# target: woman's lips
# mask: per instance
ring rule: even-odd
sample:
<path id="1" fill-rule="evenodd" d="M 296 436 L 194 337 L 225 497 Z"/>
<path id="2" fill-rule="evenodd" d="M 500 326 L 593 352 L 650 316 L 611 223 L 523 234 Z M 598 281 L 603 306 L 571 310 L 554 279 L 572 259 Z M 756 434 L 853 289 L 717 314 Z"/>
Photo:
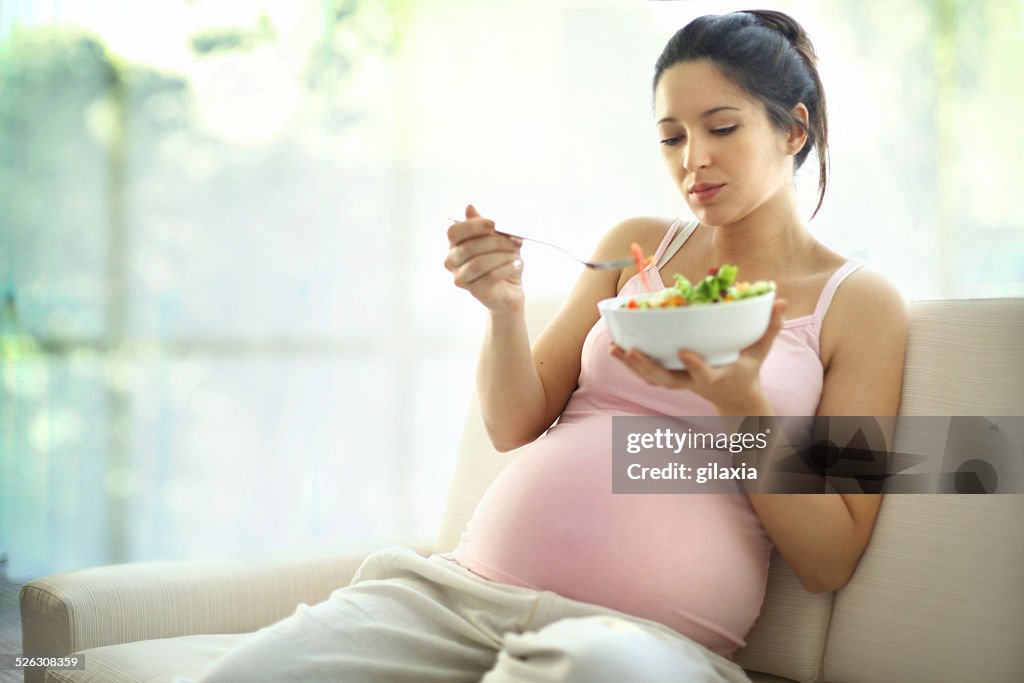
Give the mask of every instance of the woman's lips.
<path id="1" fill-rule="evenodd" d="M 712 186 L 699 191 L 692 191 L 691 194 L 698 202 L 706 203 L 712 201 L 724 185 Z"/>

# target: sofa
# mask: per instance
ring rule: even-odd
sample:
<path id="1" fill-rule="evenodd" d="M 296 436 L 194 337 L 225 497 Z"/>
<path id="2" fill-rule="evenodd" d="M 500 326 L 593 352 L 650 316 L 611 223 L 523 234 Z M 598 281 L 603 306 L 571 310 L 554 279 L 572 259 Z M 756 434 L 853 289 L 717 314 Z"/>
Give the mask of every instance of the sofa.
<path id="1" fill-rule="evenodd" d="M 850 583 L 835 593 L 809 593 L 779 554 L 773 550 L 763 611 L 736 658 L 755 683 L 783 682 L 874 683 L 1024 682 L 1024 493 L 986 495 L 913 494 L 885 496 L 873 536 Z M 102 681 L 176 681 L 197 677 L 214 660 L 253 631 L 290 615 L 299 603 L 316 604 L 349 582 L 365 553 L 323 553 L 224 561 L 139 562 L 57 573 L 25 583 L 19 594 L 25 655 L 86 654 L 85 670 L 28 670 L 25 681 L 71 682 Z M 900 415 L 1024 416 L 1024 299 L 912 301 Z M 476 404 L 468 414 L 441 528 L 435 543 L 414 549 L 423 554 L 451 550 L 486 486 L 517 452 L 497 453 L 486 436 Z M 914 452 L 914 443 L 932 437 L 897 425 L 893 449 Z M 530 332 L 534 335 L 555 310 L 551 302 L 529 303 Z"/>

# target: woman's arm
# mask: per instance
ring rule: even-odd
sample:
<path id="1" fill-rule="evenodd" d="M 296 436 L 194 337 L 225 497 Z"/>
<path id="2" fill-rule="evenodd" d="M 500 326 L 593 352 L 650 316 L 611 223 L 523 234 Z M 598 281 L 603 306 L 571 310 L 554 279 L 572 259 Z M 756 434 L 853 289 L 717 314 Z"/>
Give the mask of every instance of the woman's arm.
<path id="1" fill-rule="evenodd" d="M 596 305 L 599 300 L 617 295 L 619 278 L 631 276 L 632 271 L 609 271 L 584 269 L 560 310 L 530 348 L 522 305 L 491 308 L 477 370 L 477 386 L 484 423 L 494 447 L 503 453 L 533 441 L 549 428 L 564 408 L 578 381 L 584 340 L 599 317 Z M 613 260 L 629 254 L 629 244 L 636 240 L 647 252 L 656 246 L 664 229 L 664 222 L 649 218 L 634 218 L 622 222 L 607 233 L 593 253 L 593 260 Z"/>
<path id="2" fill-rule="evenodd" d="M 818 416 L 896 416 L 898 411 L 902 385 L 908 309 L 898 289 L 876 273 L 862 269 L 850 275 L 837 291 L 825 321 L 821 337 L 835 340 L 835 349 L 825 374 L 823 392 L 817 411 Z M 849 581 L 868 542 L 880 507 L 882 494 L 764 494 L 750 493 L 751 503 L 773 541 L 808 590 L 818 593 L 837 590 Z M 891 446 L 894 420 L 880 421 L 887 445 Z"/>

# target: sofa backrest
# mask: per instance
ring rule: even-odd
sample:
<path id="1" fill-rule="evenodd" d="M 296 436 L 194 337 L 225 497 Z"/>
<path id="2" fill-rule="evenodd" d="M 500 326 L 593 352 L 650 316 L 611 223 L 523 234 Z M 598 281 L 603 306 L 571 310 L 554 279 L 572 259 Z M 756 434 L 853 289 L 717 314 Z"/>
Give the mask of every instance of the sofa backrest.
<path id="1" fill-rule="evenodd" d="M 891 494 L 884 497 L 877 525 L 851 582 L 836 594 L 823 665 L 823 678 L 834 683 L 1024 681 L 1024 493 L 988 495 Z M 973 416 L 1024 416 L 1024 299 L 928 301 L 913 302 L 900 415 Z M 917 449 L 943 434 L 924 433 L 910 421 L 897 423 L 893 449 L 895 453 L 935 452 Z M 971 453 L 948 452 L 943 456 L 942 471 L 954 471 Z"/>
<path id="2" fill-rule="evenodd" d="M 852 581 L 836 594 L 809 594 L 777 551 L 773 550 L 763 611 L 735 660 L 745 668 L 801 681 L 825 680 L 830 682 L 1012 680 L 999 672 L 1024 672 L 1024 621 L 1024 495 L 958 495 L 905 494 L 885 496 L 875 532 Z M 1024 415 L 1024 299 L 930 301 L 912 303 L 901 408 L 901 415 Z M 453 548 L 483 492 L 498 473 L 519 451 L 500 454 L 490 445 L 475 399 L 467 416 L 455 472 L 436 546 L 439 551 Z M 534 337 L 556 311 L 557 301 L 530 301 L 527 310 L 527 326 Z M 893 450 L 913 453 L 914 440 L 928 437 L 898 427 Z"/>

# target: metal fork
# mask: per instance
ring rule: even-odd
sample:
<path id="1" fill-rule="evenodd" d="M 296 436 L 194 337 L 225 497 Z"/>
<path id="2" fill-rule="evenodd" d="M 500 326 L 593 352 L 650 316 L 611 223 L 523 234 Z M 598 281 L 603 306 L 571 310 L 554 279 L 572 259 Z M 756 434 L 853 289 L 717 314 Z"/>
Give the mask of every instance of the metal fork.
<path id="1" fill-rule="evenodd" d="M 627 258 L 609 261 L 591 261 L 582 259 L 563 248 L 559 246 L 536 238 L 513 234 L 496 230 L 497 234 L 532 242 L 553 248 L 559 251 L 580 263 L 586 267 L 599 270 L 615 270 L 620 269 L 635 263 L 634 258 Z M 455 222 L 461 222 L 466 219 L 454 219 L 449 217 L 448 220 Z"/>

